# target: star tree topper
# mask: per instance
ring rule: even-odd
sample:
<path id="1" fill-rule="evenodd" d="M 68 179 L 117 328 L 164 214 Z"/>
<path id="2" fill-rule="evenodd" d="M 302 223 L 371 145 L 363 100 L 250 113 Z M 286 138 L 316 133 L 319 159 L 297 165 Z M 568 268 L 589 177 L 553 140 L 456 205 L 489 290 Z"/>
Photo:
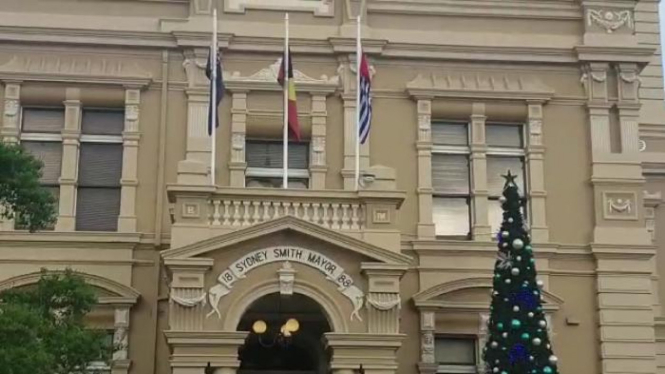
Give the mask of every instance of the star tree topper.
<path id="1" fill-rule="evenodd" d="M 501 176 L 506 180 L 506 182 L 504 188 L 504 189 L 510 186 L 516 186 L 516 184 L 515 180 L 518 176 L 517 175 L 513 175 L 509 169 L 507 172 L 507 174 Z"/>

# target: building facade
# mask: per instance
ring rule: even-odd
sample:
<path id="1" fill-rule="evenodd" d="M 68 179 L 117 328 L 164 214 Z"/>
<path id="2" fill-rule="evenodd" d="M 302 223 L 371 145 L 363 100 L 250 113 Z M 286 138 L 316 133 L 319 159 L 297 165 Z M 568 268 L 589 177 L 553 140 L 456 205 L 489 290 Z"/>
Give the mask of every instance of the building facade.
<path id="1" fill-rule="evenodd" d="M 536 255 L 553 345 L 562 373 L 665 373 L 665 319 L 662 311 L 665 233 L 665 114 L 657 0 L 70 0 L 2 0 L 0 7 L 0 136 L 4 142 L 19 143 L 45 162 L 42 182 L 58 199 L 58 220 L 52 229 L 30 234 L 13 221 L 0 221 L 0 290 L 36 283 L 41 268 L 57 271 L 71 266 L 99 291 L 99 305 L 89 317 L 90 325 L 105 329 L 114 344 L 113 361 L 97 365 L 112 374 L 201 374 L 208 362 L 223 374 L 277 373 L 350 374 L 362 366 L 368 374 L 426 374 L 483 373 L 480 351 L 484 340 L 500 213 L 501 173 L 517 172 Z M 282 189 L 282 91 L 276 79 L 284 43 L 284 13 L 290 12 L 291 47 L 303 140 L 289 147 L 289 186 Z M 355 184 L 355 16 L 362 14 L 363 45 L 372 73 L 373 120 L 369 141 L 360 148 L 361 186 Z M 217 9 L 225 88 L 216 143 L 216 181 L 210 183 L 211 140 L 206 131 L 209 90 L 205 69 L 211 35 L 212 9 Z"/>

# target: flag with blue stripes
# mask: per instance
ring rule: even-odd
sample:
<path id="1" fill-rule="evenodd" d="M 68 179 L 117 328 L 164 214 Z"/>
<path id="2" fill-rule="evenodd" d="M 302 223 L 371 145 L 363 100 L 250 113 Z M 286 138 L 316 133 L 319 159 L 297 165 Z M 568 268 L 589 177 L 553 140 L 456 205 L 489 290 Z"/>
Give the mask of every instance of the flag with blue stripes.
<path id="1" fill-rule="evenodd" d="M 208 59 L 205 72 L 207 78 L 211 81 L 210 88 L 210 93 L 208 117 L 208 135 L 212 135 L 212 129 L 213 115 L 215 119 L 215 127 L 218 128 L 219 124 L 218 108 L 224 95 L 225 86 L 224 86 L 221 62 L 221 56 L 218 52 L 216 62 L 216 81 L 212 83 L 213 75 L 212 64 L 213 57 L 212 53 L 209 53 Z M 213 84 L 215 85 L 216 95 L 216 102 L 212 104 L 212 96 Z"/>
<path id="2" fill-rule="evenodd" d="M 359 138 L 360 144 L 365 144 L 369 135 L 372 116 L 372 105 L 370 93 L 371 89 L 371 80 L 368 63 L 364 54 L 362 54 L 360 68 L 360 82 L 359 89 L 360 87 L 359 118 Z"/>

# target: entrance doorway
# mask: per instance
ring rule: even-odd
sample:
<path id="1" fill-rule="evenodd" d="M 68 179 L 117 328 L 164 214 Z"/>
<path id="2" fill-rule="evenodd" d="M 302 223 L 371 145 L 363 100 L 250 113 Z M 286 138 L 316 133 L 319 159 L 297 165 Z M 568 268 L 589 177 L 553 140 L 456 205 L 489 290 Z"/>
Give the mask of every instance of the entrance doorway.
<path id="1" fill-rule="evenodd" d="M 278 293 L 274 293 L 265 296 L 254 302 L 246 311 L 238 326 L 238 331 L 249 331 L 250 333 L 244 345 L 239 350 L 240 367 L 239 374 L 328 374 L 329 356 L 323 347 L 322 340 L 323 334 L 331 331 L 329 323 L 320 305 L 310 298 L 299 294 L 285 296 Z"/>

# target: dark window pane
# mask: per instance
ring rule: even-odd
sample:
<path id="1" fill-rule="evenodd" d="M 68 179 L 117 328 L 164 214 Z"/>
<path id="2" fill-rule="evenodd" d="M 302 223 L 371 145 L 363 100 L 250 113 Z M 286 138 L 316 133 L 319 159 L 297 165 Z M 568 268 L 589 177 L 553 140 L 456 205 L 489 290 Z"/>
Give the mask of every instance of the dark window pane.
<path id="1" fill-rule="evenodd" d="M 50 108 L 23 108 L 23 121 L 22 130 L 23 132 L 44 133 L 60 133 L 64 126 L 64 109 Z"/>
<path id="2" fill-rule="evenodd" d="M 432 184 L 434 189 L 437 193 L 448 194 L 469 194 L 469 163 L 468 156 L 464 155 L 432 154 Z"/>
<path id="3" fill-rule="evenodd" d="M 437 236 L 467 236 L 470 232 L 470 212 L 467 198 L 446 198 L 434 197 L 433 202 L 433 221 L 435 225 L 435 231 Z"/>
<path id="4" fill-rule="evenodd" d="M 79 188 L 77 192 L 76 230 L 81 231 L 116 231 L 120 207 L 120 199 L 121 193 L 120 188 Z"/>
<path id="5" fill-rule="evenodd" d="M 95 186 L 104 187 L 115 187 L 120 185 L 121 174 L 122 170 L 122 156 L 123 148 L 122 144 L 81 143 L 80 153 L 79 186 L 86 187 L 91 187 Z"/>
<path id="6" fill-rule="evenodd" d="M 124 128 L 124 111 L 114 110 L 96 110 L 86 109 L 83 110 L 82 123 L 82 134 L 91 135 L 121 135 Z"/>
<path id="7" fill-rule="evenodd" d="M 21 144 L 25 150 L 26 150 L 39 160 L 43 162 L 42 176 L 40 180 L 41 184 L 53 185 L 57 185 L 61 174 L 62 151 L 63 149 L 62 143 L 58 142 L 23 141 L 22 140 Z"/>
<path id="8" fill-rule="evenodd" d="M 469 144 L 468 131 L 468 127 L 466 123 L 457 123 L 433 122 L 431 127 L 432 141 L 435 145 L 451 145 L 466 146 Z"/>
<path id="9" fill-rule="evenodd" d="M 486 127 L 486 142 L 489 147 L 494 147 L 523 148 L 522 131 L 522 126 L 516 125 L 496 125 L 488 124 Z"/>
<path id="10" fill-rule="evenodd" d="M 268 141 L 247 141 L 246 146 L 246 161 L 248 167 L 263 168 L 283 168 L 283 143 L 278 141 L 274 142 Z M 288 156 L 289 169 L 307 169 L 309 166 L 309 145 L 306 143 L 289 143 Z"/>

